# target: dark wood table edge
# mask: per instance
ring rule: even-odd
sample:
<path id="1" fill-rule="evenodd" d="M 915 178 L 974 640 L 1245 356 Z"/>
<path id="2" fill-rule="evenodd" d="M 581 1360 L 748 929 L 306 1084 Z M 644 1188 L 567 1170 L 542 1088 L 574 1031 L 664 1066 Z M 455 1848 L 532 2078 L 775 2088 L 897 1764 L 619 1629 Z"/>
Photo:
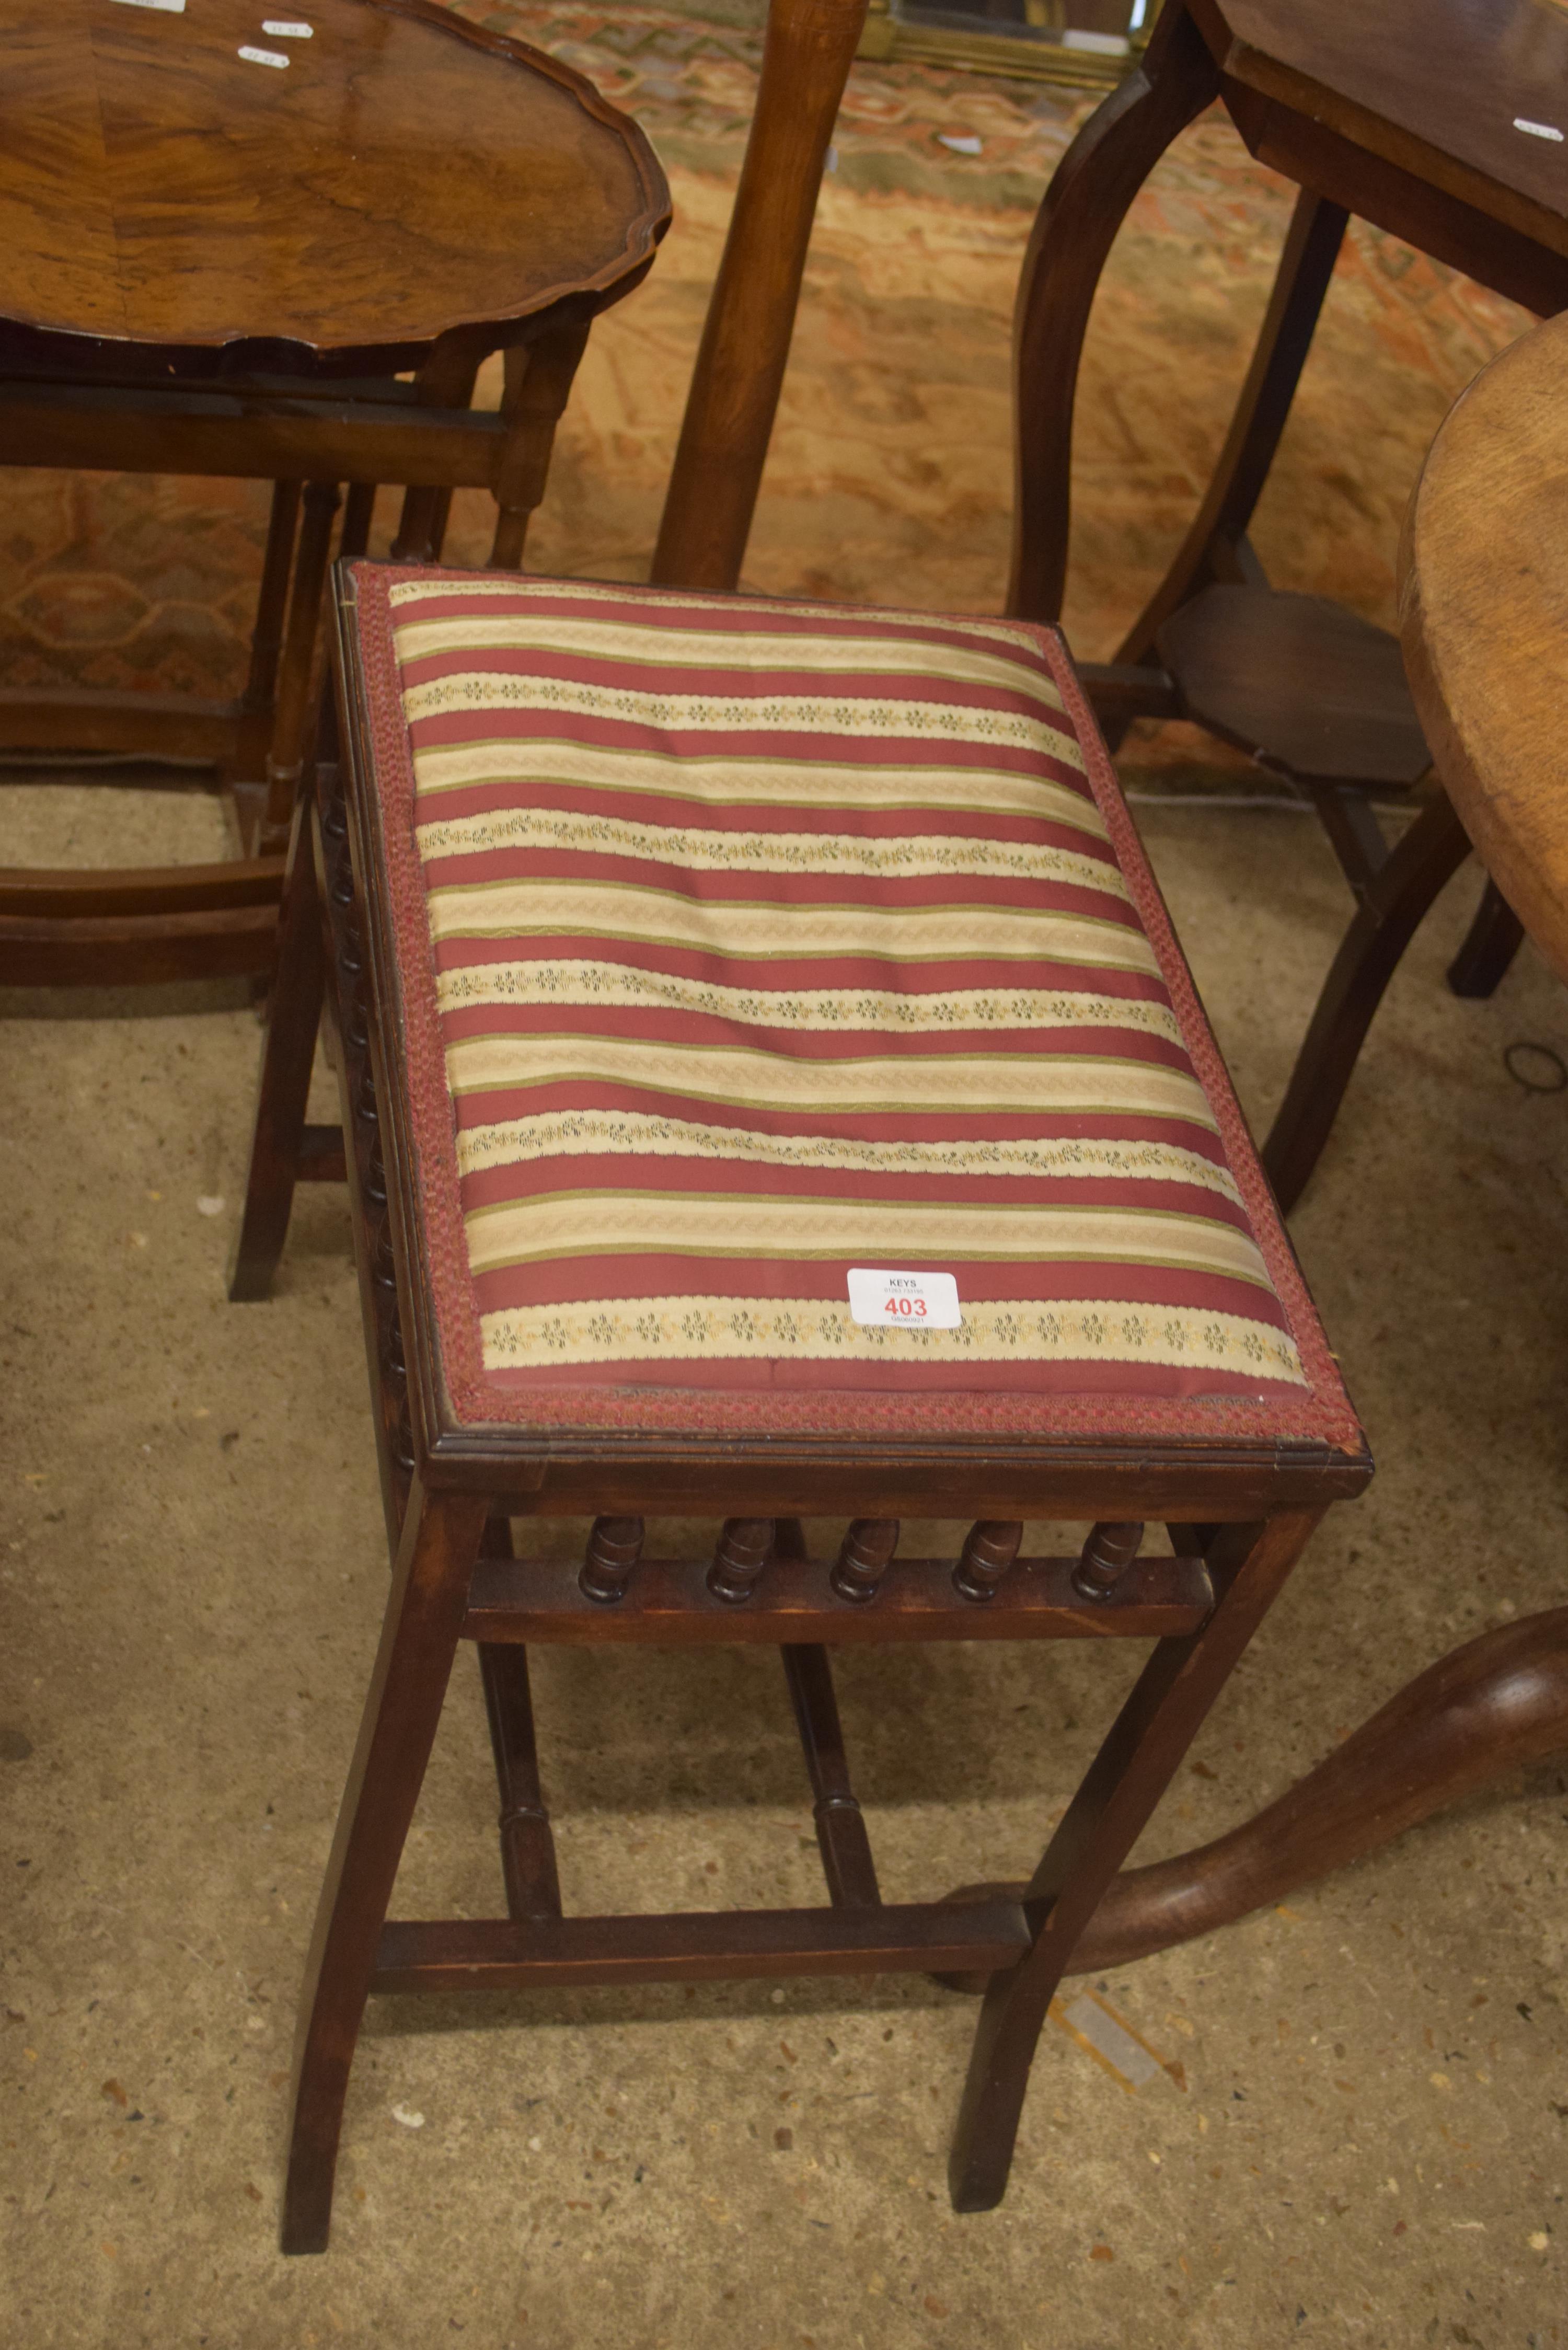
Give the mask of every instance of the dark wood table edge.
<path id="1" fill-rule="evenodd" d="M 86 460 L 92 464 L 93 404 L 121 402 L 122 461 L 164 471 L 171 429 L 196 436 L 179 470 L 307 482 L 306 504 L 337 506 L 338 482 L 373 485 L 388 477 L 371 444 L 418 431 L 423 471 L 443 488 L 454 478 L 453 442 L 483 428 L 429 402 L 427 384 L 397 385 L 390 377 L 429 365 L 441 387 L 470 380 L 480 359 L 600 310 L 640 283 L 671 220 L 668 183 L 644 132 L 572 68 L 507 35 L 459 19 L 433 0 L 358 0 L 514 61 L 561 88 L 623 143 L 643 199 L 620 250 L 585 279 L 541 289 L 514 312 L 444 322 L 419 340 L 336 347 L 238 334 L 161 346 L 80 333 L 16 315 L 0 323 L 0 399 L 8 406 L 7 463 L 59 463 L 58 449 L 34 449 L 41 418 L 53 435 L 63 410 L 78 411 Z M 264 979 L 275 965 L 283 860 L 261 824 L 260 795 L 247 787 L 233 794 L 244 854 L 232 864 L 169 869 L 105 868 L 71 875 L 0 867 L 0 984 L 118 985 L 237 975 Z M 223 762 L 254 728 L 250 688 L 224 702 L 155 695 L 71 694 L 0 688 L 0 739 L 21 748 L 101 748 L 143 755 L 168 748 Z M 323 473 L 321 442 L 334 439 L 332 473 Z"/>
<path id="2" fill-rule="evenodd" d="M 532 45 L 458 15 L 436 0 L 356 0 L 354 4 L 384 15 L 403 17 L 527 68 L 573 96 L 587 114 L 618 137 L 634 167 L 646 202 L 628 226 L 623 248 L 587 276 L 542 289 L 519 307 L 476 325 L 466 313 L 442 320 L 416 336 L 337 347 L 299 337 L 266 337 L 232 330 L 159 343 L 100 333 L 88 335 L 57 321 L 12 311 L 0 323 L 0 348 L 8 327 L 45 339 L 68 366 L 72 346 L 113 352 L 117 347 L 151 355 L 155 366 L 235 355 L 259 347 L 277 355 L 276 372 L 324 364 L 371 372 L 404 372 L 437 343 L 455 348 L 481 341 L 486 351 L 504 347 L 493 328 L 504 320 L 520 326 L 571 296 L 619 289 L 631 270 L 649 263 L 672 218 L 670 192 L 663 170 L 641 125 L 605 99 L 581 72 Z"/>

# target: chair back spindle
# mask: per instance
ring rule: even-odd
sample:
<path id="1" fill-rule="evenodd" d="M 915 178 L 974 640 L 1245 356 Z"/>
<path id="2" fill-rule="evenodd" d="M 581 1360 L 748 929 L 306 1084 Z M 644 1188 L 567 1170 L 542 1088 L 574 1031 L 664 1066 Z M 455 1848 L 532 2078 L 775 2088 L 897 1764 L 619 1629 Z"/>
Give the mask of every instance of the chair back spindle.
<path id="1" fill-rule="evenodd" d="M 867 13 L 867 0 L 771 0 L 757 100 L 723 255 L 708 310 L 650 574 L 655 584 L 726 591 L 737 587 L 784 378 L 825 162 L 839 105 Z"/>

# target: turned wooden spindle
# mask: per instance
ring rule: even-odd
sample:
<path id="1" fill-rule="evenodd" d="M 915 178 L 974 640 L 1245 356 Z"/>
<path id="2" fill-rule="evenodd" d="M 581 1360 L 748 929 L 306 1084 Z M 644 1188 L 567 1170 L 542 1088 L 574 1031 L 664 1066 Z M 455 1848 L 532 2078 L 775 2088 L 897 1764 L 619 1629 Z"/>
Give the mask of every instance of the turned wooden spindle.
<path id="1" fill-rule="evenodd" d="M 388 1328 L 386 1343 L 386 1359 L 389 1369 L 396 1380 L 407 1381 L 407 1364 L 400 1314 L 394 1306 Z"/>
<path id="2" fill-rule="evenodd" d="M 600 1605 L 613 1605 L 622 1600 L 643 1546 L 645 1527 L 643 1518 L 600 1516 L 593 1523 L 577 1584 L 586 1597 Z"/>
<path id="3" fill-rule="evenodd" d="M 707 1587 L 716 1597 L 732 1604 L 744 1603 L 754 1589 L 773 1553 L 775 1523 L 773 1520 L 727 1519 L 707 1579 Z"/>
<path id="4" fill-rule="evenodd" d="M 396 1289 L 396 1265 L 389 1217 L 382 1217 L 374 1243 L 372 1257 L 372 1269 L 375 1281 L 381 1287 L 392 1290 Z"/>
<path id="5" fill-rule="evenodd" d="M 1092 1527 L 1072 1576 L 1074 1589 L 1084 1598 L 1094 1600 L 1108 1597 L 1137 1555 L 1143 1537 L 1143 1523 L 1131 1522 L 1098 1522 Z"/>
<path id="6" fill-rule="evenodd" d="M 857 1520 L 850 1523 L 830 1576 L 830 1586 L 841 1599 L 862 1604 L 873 1598 L 896 1549 L 899 1532 L 898 1520 Z"/>
<path id="7" fill-rule="evenodd" d="M 981 1521 L 972 1524 L 952 1578 L 954 1586 L 963 1597 L 973 1602 L 989 1602 L 1015 1558 L 1023 1539 L 1023 1523 Z"/>

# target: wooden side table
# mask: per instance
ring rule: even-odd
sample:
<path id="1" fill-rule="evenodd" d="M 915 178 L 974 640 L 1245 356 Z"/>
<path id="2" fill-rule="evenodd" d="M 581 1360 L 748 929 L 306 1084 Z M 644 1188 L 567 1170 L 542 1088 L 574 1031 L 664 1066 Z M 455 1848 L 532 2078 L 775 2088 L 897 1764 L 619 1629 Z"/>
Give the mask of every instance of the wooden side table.
<path id="1" fill-rule="evenodd" d="M 1560 317 L 1527 335 L 1486 369 L 1451 410 L 1428 456 L 1409 509 L 1400 556 L 1401 636 L 1416 708 L 1431 743 L 1452 829 L 1473 839 L 1500 890 L 1558 973 L 1568 982 L 1568 747 L 1562 723 L 1568 647 L 1568 321 Z M 1074 1960 L 1092 1972 L 1210 1931 L 1372 1850 L 1438 1809 L 1518 1770 L 1568 1752 L 1568 1605 L 1489 1630 L 1430 1666 L 1278 1801 L 1209 1846 L 1121 1875 L 1111 1887 Z"/>
<path id="2" fill-rule="evenodd" d="M 1259 577 L 1245 532 L 1272 463 L 1349 214 L 1355 213 L 1526 307 L 1546 314 L 1568 306 L 1568 185 L 1556 142 L 1515 129 L 1516 120 L 1556 128 L 1568 73 L 1568 20 L 1531 0 L 1386 0 L 1374 11 L 1338 0 L 1168 0 L 1143 63 L 1088 122 L 1058 168 L 1038 215 L 1018 297 L 1017 378 L 1022 434 L 1009 609 L 1032 618 L 1057 617 L 1069 550 L 1071 422 L 1083 341 L 1098 278 L 1132 199 L 1177 134 L 1219 98 L 1252 153 L 1302 189 L 1258 347 L 1215 476 L 1178 558 L 1110 666 L 1147 668 L 1156 629 L 1198 588 L 1212 580 L 1253 584 Z M 1117 717 L 1160 712 L 1157 680 L 1098 674 L 1096 700 Z"/>
<path id="3" fill-rule="evenodd" d="M 1568 307 L 1568 189 L 1559 140 L 1568 75 L 1568 19 L 1531 0 L 1386 0 L 1374 11 L 1337 0 L 1168 0 L 1142 65 L 1095 114 L 1059 166 L 1041 207 L 1020 287 L 1016 320 L 1019 471 L 1009 611 L 1044 619 L 1059 614 L 1068 554 L 1072 417 L 1084 336 L 1101 270 L 1133 196 L 1176 135 L 1218 97 L 1252 152 L 1301 188 L 1262 329 L 1214 477 L 1170 569 L 1109 665 L 1085 665 L 1085 681 L 1112 740 L 1136 716 L 1189 717 L 1301 784 L 1313 796 L 1358 905 L 1262 1156 L 1283 1205 L 1293 1204 L 1316 1161 L 1372 1015 L 1406 943 L 1469 846 L 1439 795 L 1391 850 L 1369 806 L 1371 795 L 1415 783 L 1428 764 L 1393 639 L 1316 597 L 1272 595 L 1246 534 L 1274 457 L 1349 216 L 1354 212 L 1538 313 Z M 1449 980 L 1459 993 L 1489 993 L 1519 942 L 1516 918 L 1490 889 Z"/>
<path id="4" fill-rule="evenodd" d="M 247 682 L 233 702 L 0 689 L 0 746 L 211 760 L 232 795 L 245 855 L 234 863 L 132 872 L 0 872 L 0 982 L 120 982 L 267 969 L 273 956 L 283 850 L 311 721 L 319 607 L 341 484 L 349 485 L 342 543 L 363 551 L 378 483 L 407 489 L 398 551 L 416 559 L 438 549 L 452 488 L 489 487 L 499 507 L 493 561 L 514 566 L 591 317 L 638 284 L 669 221 L 668 189 L 645 138 L 578 75 L 520 43 L 462 23 L 430 0 L 312 0 L 309 40 L 264 36 L 250 0 L 205 0 L 182 16 L 98 0 L 16 0 L 0 89 L 0 463 L 264 478 L 275 484 Z M 496 349 L 507 353 L 500 414 L 469 406 L 478 365 Z M 288 59 L 282 68 L 249 63 L 239 52 L 263 45 Z"/>

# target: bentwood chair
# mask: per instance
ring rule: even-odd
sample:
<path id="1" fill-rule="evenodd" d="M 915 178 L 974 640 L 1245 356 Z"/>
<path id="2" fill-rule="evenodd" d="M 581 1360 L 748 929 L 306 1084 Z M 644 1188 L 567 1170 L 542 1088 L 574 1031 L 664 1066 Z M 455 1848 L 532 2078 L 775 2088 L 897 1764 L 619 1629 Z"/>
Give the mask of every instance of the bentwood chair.
<path id="1" fill-rule="evenodd" d="M 961 2211 L 1002 2198 L 1037 2035 L 1075 1946 L 1322 1511 L 1364 1487 L 1371 1464 L 1061 637 L 1044 627 L 360 563 L 337 572 L 337 728 L 296 825 L 242 1255 L 244 1294 L 263 1294 L 286 1229 L 322 1006 L 337 1064 L 393 1582 L 306 1971 L 284 2232 L 290 2251 L 325 2247 L 344 2095 L 368 1994 L 907 1970 L 987 1981 L 950 2169 Z M 533 1738 L 528 1643 L 777 1646 L 812 1784 L 828 1906 L 693 1914 L 568 1915 Z M 835 1705 L 829 1657 L 839 1643 L 1125 1637 L 1154 1645 L 1028 1882 L 884 1904 Z M 387 1909 L 458 1644 L 477 1646 L 501 1793 L 504 1915 L 399 1921 Z M 514 1562 L 510 1521 L 593 1517 L 587 1549 Z M 710 1556 L 642 1557 L 647 1517 L 711 1518 Z M 898 1555 L 899 1519 L 970 1519 L 957 1559 Z M 1091 1520 L 1075 1555 L 1021 1556 L 1024 1522 Z M 1173 1555 L 1140 1552 L 1147 1520 L 1168 1523 Z M 811 1522 L 850 1522 L 814 1555 Z"/>
<path id="2" fill-rule="evenodd" d="M 406 490 L 396 548 L 410 559 L 438 552 L 452 489 L 486 488 L 497 507 L 493 561 L 515 565 L 545 479 L 554 432 L 594 315 L 639 283 L 670 217 L 664 179 L 642 133 L 567 67 L 424 0 L 321 0 L 279 69 L 256 70 L 225 13 L 56 8 L 25 0 L 0 114 L 0 465 L 264 479 L 275 484 L 247 678 L 236 698 L 0 687 L 0 750 L 74 752 L 205 765 L 227 791 L 243 854 L 222 863 L 114 870 L 0 868 L 0 983 L 112 984 L 270 970 L 289 822 L 317 714 L 322 594 L 344 485 L 343 553 L 365 550 L 378 484 Z M 500 411 L 472 404 L 480 363 L 505 353 Z"/>

